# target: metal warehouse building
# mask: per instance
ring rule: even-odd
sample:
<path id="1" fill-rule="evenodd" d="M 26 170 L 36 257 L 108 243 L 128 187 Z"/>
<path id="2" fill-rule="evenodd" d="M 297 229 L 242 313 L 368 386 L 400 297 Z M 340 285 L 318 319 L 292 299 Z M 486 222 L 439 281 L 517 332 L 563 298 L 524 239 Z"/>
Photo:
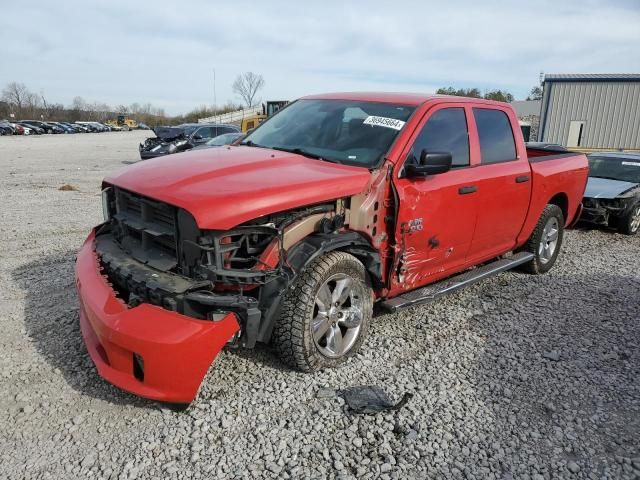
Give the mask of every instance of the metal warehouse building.
<path id="1" fill-rule="evenodd" d="M 551 74 L 544 77 L 540 124 L 540 141 L 556 143 L 572 148 L 597 149 L 640 149 L 640 74 Z"/>

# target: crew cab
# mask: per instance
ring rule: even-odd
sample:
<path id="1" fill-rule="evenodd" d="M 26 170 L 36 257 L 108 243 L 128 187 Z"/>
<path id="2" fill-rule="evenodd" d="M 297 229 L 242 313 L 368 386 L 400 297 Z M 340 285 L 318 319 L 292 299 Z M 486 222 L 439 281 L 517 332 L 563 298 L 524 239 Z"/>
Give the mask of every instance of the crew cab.
<path id="1" fill-rule="evenodd" d="M 585 155 L 526 148 L 514 112 L 508 104 L 478 99 L 410 94 L 368 93 L 341 93 L 305 97 L 289 104 L 236 145 L 184 153 L 179 163 L 169 157 L 133 165 L 107 178 L 103 184 L 104 222 L 92 231 L 78 255 L 76 273 L 82 335 L 101 376 L 127 391 L 161 401 L 191 403 L 212 361 L 223 347 L 253 348 L 257 342 L 271 343 L 285 363 L 306 372 L 338 365 L 360 348 L 370 323 L 374 304 L 391 312 L 430 301 L 489 276 L 516 267 L 533 274 L 545 273 L 553 266 L 560 251 L 564 229 L 578 219 L 589 168 Z"/>

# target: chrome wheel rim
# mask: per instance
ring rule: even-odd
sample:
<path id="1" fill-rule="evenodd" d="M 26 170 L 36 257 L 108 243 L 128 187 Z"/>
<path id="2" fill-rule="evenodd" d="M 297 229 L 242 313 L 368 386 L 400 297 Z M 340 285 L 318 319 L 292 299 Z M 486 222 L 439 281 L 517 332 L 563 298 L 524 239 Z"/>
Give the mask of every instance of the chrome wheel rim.
<path id="1" fill-rule="evenodd" d="M 538 250 L 538 255 L 541 263 L 546 264 L 552 259 L 557 247 L 559 232 L 559 223 L 556 217 L 552 217 L 547 220 L 543 230 Z"/>
<path id="2" fill-rule="evenodd" d="M 311 328 L 311 332 L 315 345 L 322 355 L 331 358 L 337 358 L 347 353 L 353 346 L 357 340 L 362 326 L 365 291 L 362 283 L 345 274 L 339 273 L 332 276 L 323 283 L 316 293 Z"/>
<path id="3" fill-rule="evenodd" d="M 640 205 L 636 207 L 635 208 L 634 212 L 632 215 L 630 225 L 630 229 L 632 233 L 636 232 L 640 226 Z"/>

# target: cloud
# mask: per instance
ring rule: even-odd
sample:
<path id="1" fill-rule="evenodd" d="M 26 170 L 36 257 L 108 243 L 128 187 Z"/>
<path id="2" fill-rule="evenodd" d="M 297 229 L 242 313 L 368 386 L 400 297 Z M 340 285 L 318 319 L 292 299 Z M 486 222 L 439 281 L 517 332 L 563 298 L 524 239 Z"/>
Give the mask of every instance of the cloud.
<path id="1" fill-rule="evenodd" d="M 266 82 L 262 99 L 291 99 L 311 92 L 354 90 L 432 91 L 440 86 L 503 88 L 522 98 L 537 81 L 540 71 L 559 73 L 640 72 L 640 8 L 634 0 L 603 1 L 589 0 L 522 2 L 497 1 L 399 2 L 287 2 L 283 1 L 227 3 L 200 0 L 171 3 L 143 0 L 128 2 L 116 0 L 101 4 L 72 0 L 62 7 L 53 1 L 12 2 L 4 7 L 0 22 L 0 86 L 14 80 L 23 82 L 36 91 L 43 90 L 50 100 L 68 104 L 75 95 L 112 104 L 150 103 L 176 114 L 213 101 L 213 71 L 215 67 L 218 104 L 235 98 L 230 88 L 236 74 L 250 70 L 264 75 Z"/>

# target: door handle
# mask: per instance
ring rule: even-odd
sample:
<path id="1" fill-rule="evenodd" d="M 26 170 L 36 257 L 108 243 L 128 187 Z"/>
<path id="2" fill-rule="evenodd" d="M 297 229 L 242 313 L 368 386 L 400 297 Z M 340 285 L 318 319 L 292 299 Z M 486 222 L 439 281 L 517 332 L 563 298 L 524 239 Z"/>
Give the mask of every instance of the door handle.
<path id="1" fill-rule="evenodd" d="M 530 179 L 529 175 L 521 175 L 523 176 L 518 176 L 515 178 L 515 182 L 518 183 L 525 183 L 529 181 Z"/>
<path id="2" fill-rule="evenodd" d="M 473 185 L 468 186 L 460 187 L 458 191 L 460 195 L 470 194 L 476 192 L 477 190 L 477 186 Z"/>

